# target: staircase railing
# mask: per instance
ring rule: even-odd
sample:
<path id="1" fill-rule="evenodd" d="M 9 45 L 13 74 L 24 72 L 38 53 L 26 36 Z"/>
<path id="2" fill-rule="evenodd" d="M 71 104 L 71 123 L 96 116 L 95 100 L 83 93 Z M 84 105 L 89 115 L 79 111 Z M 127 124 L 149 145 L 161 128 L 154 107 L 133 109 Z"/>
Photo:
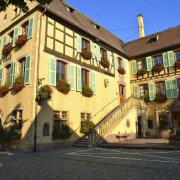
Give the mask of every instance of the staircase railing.
<path id="1" fill-rule="evenodd" d="M 88 135 L 89 145 L 95 145 L 102 140 L 105 135 L 119 123 L 121 119 L 131 108 L 136 107 L 140 108 L 141 106 L 141 102 L 140 100 L 135 98 L 131 96 L 122 104 L 118 106 L 105 117 L 96 125 Z"/>

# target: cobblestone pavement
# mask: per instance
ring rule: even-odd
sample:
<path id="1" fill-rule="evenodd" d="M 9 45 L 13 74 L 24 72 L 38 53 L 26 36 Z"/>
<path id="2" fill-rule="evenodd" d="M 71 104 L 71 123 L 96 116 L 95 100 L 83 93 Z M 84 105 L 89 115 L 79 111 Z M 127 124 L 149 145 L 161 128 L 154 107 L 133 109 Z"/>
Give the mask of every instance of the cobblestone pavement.
<path id="1" fill-rule="evenodd" d="M 13 154 L 6 154 L 0 153 L 0 180 L 119 180 L 123 179 L 130 180 L 167 180 L 171 179 L 174 180 L 180 180 L 180 151 L 150 150 L 141 150 L 119 149 L 103 149 L 99 148 L 89 149 L 79 149 L 73 148 L 71 149 L 63 149 L 49 152 L 35 153 L 37 154 L 27 153 L 23 153 L 17 152 Z"/>

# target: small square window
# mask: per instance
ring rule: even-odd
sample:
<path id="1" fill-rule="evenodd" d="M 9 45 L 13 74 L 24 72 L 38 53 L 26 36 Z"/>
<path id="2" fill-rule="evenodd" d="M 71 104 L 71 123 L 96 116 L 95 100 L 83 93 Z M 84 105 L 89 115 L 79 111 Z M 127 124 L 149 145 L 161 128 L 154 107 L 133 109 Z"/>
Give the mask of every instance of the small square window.
<path id="1" fill-rule="evenodd" d="M 153 120 L 148 119 L 148 129 L 153 129 Z"/>
<path id="2" fill-rule="evenodd" d="M 54 111 L 54 116 L 53 114 L 54 119 L 59 119 L 60 117 L 59 113 L 60 115 L 60 112 L 58 111 Z"/>

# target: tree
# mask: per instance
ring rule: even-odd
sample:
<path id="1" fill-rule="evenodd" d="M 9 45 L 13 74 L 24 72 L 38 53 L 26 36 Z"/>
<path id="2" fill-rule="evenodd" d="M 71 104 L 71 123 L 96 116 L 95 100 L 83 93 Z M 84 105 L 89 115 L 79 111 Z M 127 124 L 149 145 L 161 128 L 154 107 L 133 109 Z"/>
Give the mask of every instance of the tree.
<path id="1" fill-rule="evenodd" d="M 20 8 L 23 12 L 27 12 L 29 9 L 27 3 L 27 1 L 33 2 L 37 2 L 43 5 L 48 4 L 52 2 L 52 0 L 26 0 L 26 3 L 25 0 L 0 0 L 0 12 L 3 11 L 7 10 L 6 9 L 9 5 L 13 5 Z"/>

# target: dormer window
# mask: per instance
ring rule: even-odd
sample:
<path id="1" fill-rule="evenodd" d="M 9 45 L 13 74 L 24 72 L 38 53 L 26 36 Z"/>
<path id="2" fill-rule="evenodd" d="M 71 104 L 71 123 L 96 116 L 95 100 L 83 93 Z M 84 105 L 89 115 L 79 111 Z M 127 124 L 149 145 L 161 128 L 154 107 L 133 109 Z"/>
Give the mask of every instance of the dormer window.
<path id="1" fill-rule="evenodd" d="M 71 7 L 66 7 L 67 11 L 71 13 L 75 12 L 73 11 L 75 10 Z"/>
<path id="2" fill-rule="evenodd" d="M 148 43 L 153 43 L 158 41 L 159 39 L 159 35 L 155 36 L 149 39 Z"/>
<path id="3" fill-rule="evenodd" d="M 92 22 L 93 27 L 98 30 L 100 29 L 100 26 Z"/>
<path id="4" fill-rule="evenodd" d="M 17 7 L 15 7 L 14 11 L 14 15 L 15 17 L 19 15 L 21 11 L 21 9 Z"/>

